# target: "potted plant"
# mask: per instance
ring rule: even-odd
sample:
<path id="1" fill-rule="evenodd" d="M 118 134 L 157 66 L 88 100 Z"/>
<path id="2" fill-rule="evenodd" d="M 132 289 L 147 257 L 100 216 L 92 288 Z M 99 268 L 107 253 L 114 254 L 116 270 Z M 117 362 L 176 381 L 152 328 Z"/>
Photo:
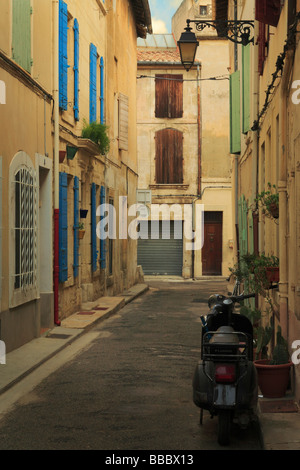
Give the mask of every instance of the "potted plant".
<path id="1" fill-rule="evenodd" d="M 79 223 L 78 228 L 78 233 L 79 239 L 82 239 L 84 236 L 85 232 L 84 225 L 83 223 Z"/>
<path id="2" fill-rule="evenodd" d="M 244 272 L 248 271 L 249 285 L 250 289 L 259 294 L 265 295 L 265 291 L 269 288 L 272 282 L 279 282 L 279 258 L 273 255 L 269 256 L 265 255 L 265 253 L 262 253 L 258 255 L 252 254 L 246 254 L 241 257 L 244 265 Z"/>
<path id="3" fill-rule="evenodd" d="M 258 385 L 264 397 L 269 398 L 280 398 L 285 396 L 288 387 L 290 376 L 290 370 L 293 362 L 290 359 L 286 340 L 282 337 L 280 325 L 278 326 L 277 337 L 277 342 L 272 355 L 272 359 L 261 359 L 254 361 L 258 377 Z"/>
<path id="4" fill-rule="evenodd" d="M 279 217 L 279 193 L 278 193 L 276 185 L 271 185 L 271 183 L 268 183 L 268 190 L 260 193 L 254 201 L 258 204 L 257 205 L 262 207 L 264 212 L 267 216 L 273 217 L 274 219 L 278 219 Z"/>
<path id="5" fill-rule="evenodd" d="M 97 122 L 93 122 L 89 124 L 84 120 L 84 126 L 82 130 L 82 138 L 91 140 L 93 142 L 99 147 L 100 152 L 103 156 L 105 154 L 109 151 L 110 145 L 110 141 L 107 132 L 108 127 L 104 124 L 99 123 Z"/>

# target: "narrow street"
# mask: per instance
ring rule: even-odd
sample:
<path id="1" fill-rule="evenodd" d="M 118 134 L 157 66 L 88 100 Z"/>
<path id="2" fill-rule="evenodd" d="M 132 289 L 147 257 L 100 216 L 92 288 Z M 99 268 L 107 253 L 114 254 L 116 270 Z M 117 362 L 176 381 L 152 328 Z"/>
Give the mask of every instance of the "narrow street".
<path id="1" fill-rule="evenodd" d="M 207 311 L 207 299 L 211 292 L 226 293 L 226 284 L 220 281 L 184 282 L 157 282 L 151 282 L 148 292 L 125 307 L 117 314 L 94 327 L 93 332 L 97 334 L 96 338 L 72 360 L 67 362 L 54 373 L 45 379 L 30 393 L 24 396 L 0 422 L 0 449 L 53 450 L 182 450 L 216 450 L 221 449 L 217 442 L 217 420 L 204 413 L 204 424 L 199 426 L 199 411 L 192 402 L 192 376 L 199 356 L 200 346 L 200 314 Z M 228 450 L 253 450 L 260 449 L 258 430 L 254 427 L 246 431 L 232 428 L 232 442 Z"/>

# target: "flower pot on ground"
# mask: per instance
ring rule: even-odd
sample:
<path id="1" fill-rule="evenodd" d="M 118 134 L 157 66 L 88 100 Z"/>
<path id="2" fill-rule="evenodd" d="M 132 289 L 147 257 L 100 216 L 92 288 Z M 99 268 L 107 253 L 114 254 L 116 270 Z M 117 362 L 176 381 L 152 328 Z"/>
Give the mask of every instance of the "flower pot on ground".
<path id="1" fill-rule="evenodd" d="M 274 283 L 278 283 L 279 281 L 279 267 L 274 266 L 272 267 L 267 267 L 266 270 L 266 275 L 269 282 L 271 285 L 274 281 Z"/>
<path id="2" fill-rule="evenodd" d="M 259 389 L 265 398 L 281 398 L 285 396 L 290 380 L 290 370 L 292 366 L 292 361 L 290 361 L 286 340 L 281 336 L 281 328 L 278 326 L 277 339 L 277 343 L 273 352 L 272 359 L 263 359 L 254 361 L 257 372 Z"/>

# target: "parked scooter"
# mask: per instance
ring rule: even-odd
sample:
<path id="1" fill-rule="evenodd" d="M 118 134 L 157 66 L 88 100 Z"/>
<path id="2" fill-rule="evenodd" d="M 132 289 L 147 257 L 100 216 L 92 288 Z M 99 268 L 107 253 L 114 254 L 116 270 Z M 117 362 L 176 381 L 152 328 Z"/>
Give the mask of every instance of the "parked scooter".
<path id="1" fill-rule="evenodd" d="M 209 410 L 211 417 L 218 416 L 218 441 L 221 446 L 230 444 L 230 432 L 232 421 L 238 424 L 243 428 L 247 428 L 251 421 L 255 420 L 258 395 L 257 375 L 253 360 L 253 328 L 249 319 L 238 313 L 234 313 L 234 307 L 235 303 L 254 296 L 256 294 L 249 294 L 232 297 L 226 297 L 222 295 L 214 295 L 210 297 L 208 303 L 210 311 L 206 318 L 201 316 L 202 324 L 201 360 L 196 367 L 193 382 L 193 400 L 196 406 L 200 408 L 200 423 L 203 424 L 203 410 Z"/>

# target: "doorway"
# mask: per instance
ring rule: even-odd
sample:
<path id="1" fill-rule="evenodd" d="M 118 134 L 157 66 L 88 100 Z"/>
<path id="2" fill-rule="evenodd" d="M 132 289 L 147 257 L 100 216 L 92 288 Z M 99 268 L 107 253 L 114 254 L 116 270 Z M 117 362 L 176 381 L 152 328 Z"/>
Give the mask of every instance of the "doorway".
<path id="1" fill-rule="evenodd" d="M 202 251 L 202 275 L 222 275 L 222 251 L 223 235 L 222 237 L 223 229 L 223 212 L 205 212 L 204 217 L 204 243 Z"/>

